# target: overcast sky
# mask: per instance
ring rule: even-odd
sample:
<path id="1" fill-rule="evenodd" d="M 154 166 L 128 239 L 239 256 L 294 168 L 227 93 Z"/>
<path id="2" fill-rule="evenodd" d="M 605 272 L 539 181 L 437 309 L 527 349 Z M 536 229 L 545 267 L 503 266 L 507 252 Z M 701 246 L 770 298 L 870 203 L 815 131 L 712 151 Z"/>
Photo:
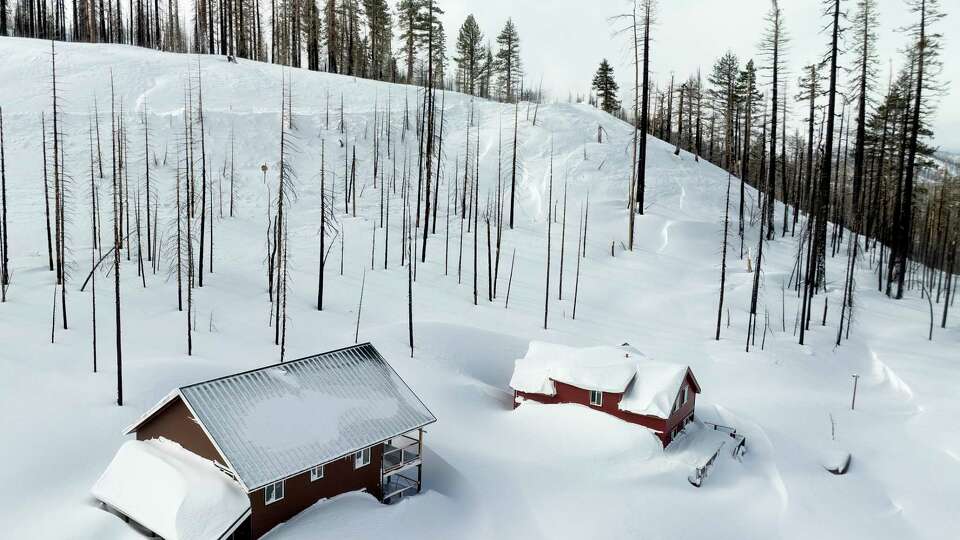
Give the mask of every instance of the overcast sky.
<path id="1" fill-rule="evenodd" d="M 566 100 L 568 92 L 586 93 L 599 61 L 606 57 L 614 65 L 616 77 L 622 88 L 630 87 L 633 76 L 632 52 L 628 51 L 628 37 L 612 35 L 618 24 L 609 19 L 630 9 L 630 0 L 442 0 L 452 56 L 457 32 L 466 16 L 472 12 L 488 40 L 493 41 L 508 17 L 512 17 L 520 34 L 522 59 L 531 85 L 543 77 L 544 85 L 557 99 Z M 752 57 L 758 62 L 757 45 L 771 0 L 659 0 L 657 11 L 657 22 L 652 32 L 651 68 L 656 81 L 668 81 L 671 73 L 683 78 L 701 68 L 705 78 L 716 58 L 730 48 L 743 62 Z M 788 96 L 795 96 L 799 68 L 821 57 L 826 49 L 826 36 L 819 31 L 828 21 L 820 16 L 821 0 L 782 0 L 781 5 L 790 40 L 787 56 L 790 67 Z M 891 60 L 898 66 L 906 37 L 896 29 L 912 20 L 902 0 L 879 0 L 879 53 L 882 86 L 886 86 L 886 70 Z M 954 151 L 960 151 L 960 89 L 954 85 L 940 101 L 934 124 L 935 144 Z M 948 16 L 938 24 L 938 30 L 946 34 L 941 57 L 944 67 L 940 80 L 960 84 L 960 32 L 950 30 L 958 27 L 955 17 L 960 17 L 960 5 L 954 0 L 943 0 L 942 4 Z M 851 0 L 843 2 L 852 12 L 855 3 Z"/>

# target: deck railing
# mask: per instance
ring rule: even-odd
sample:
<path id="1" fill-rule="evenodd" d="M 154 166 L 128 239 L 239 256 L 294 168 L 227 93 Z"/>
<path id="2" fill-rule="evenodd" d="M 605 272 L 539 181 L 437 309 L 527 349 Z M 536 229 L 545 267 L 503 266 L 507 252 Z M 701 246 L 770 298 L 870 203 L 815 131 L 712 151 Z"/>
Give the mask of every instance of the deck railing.
<path id="1" fill-rule="evenodd" d="M 406 435 L 402 435 L 387 442 L 385 445 L 383 457 L 383 470 L 385 474 L 394 471 L 402 469 L 408 466 L 419 462 L 421 454 L 420 443 L 419 439 Z"/>
<path id="2" fill-rule="evenodd" d="M 416 469 L 415 474 L 409 475 L 405 474 L 422 463 L 421 456 L 422 432 L 417 431 L 415 436 L 409 433 L 395 437 L 384 444 L 384 451 L 382 461 L 382 471 L 383 479 L 382 490 L 382 501 L 389 504 L 398 500 L 409 492 L 419 492 L 421 486 L 420 479 L 420 471 Z"/>
<path id="3" fill-rule="evenodd" d="M 733 446 L 732 455 L 735 459 L 740 460 L 746 452 L 746 439 L 744 435 L 738 434 L 736 428 L 731 427 L 708 422 L 703 422 L 706 426 L 710 427 L 716 431 L 720 431 L 728 434 L 735 441 Z"/>

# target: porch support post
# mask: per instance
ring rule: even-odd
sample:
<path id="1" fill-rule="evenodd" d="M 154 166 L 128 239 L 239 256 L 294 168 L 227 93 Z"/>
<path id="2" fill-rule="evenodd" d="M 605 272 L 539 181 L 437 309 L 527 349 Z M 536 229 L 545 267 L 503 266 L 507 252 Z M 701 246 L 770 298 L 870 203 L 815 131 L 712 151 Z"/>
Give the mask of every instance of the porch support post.
<path id="1" fill-rule="evenodd" d="M 424 454 L 423 443 L 423 429 L 419 428 L 418 433 L 419 431 L 418 454 L 419 452 L 420 462 L 417 467 L 418 480 L 417 481 L 417 493 L 421 493 L 422 481 L 422 466 Z"/>

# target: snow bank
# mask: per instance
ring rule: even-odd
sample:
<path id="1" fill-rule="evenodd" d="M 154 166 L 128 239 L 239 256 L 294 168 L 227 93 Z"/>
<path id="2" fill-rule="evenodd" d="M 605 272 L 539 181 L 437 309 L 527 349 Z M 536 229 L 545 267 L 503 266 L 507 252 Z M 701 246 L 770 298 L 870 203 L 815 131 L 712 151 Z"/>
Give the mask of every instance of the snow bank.
<path id="1" fill-rule="evenodd" d="M 590 390 L 624 394 L 619 404 L 620 410 L 664 418 L 668 417 L 688 370 L 687 366 L 652 361 L 635 349 L 627 345 L 619 347 L 603 346 L 578 348 L 548 343 L 533 341 L 524 357 L 516 361 L 510 386 L 515 390 L 546 395 L 556 395 L 555 381 Z"/>
<path id="2" fill-rule="evenodd" d="M 91 490 L 93 496 L 116 509 L 167 540 L 206 540 L 220 537 L 240 522 L 250 508 L 247 496 L 244 490 L 211 462 L 184 449 L 180 445 L 165 439 L 145 441 L 130 440 L 123 444 L 107 468 Z"/>

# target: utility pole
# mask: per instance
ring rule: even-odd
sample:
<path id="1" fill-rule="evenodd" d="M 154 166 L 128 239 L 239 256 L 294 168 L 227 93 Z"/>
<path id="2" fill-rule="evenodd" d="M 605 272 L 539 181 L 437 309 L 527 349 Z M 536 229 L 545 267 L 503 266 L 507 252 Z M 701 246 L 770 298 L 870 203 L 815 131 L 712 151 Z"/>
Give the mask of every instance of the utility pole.
<path id="1" fill-rule="evenodd" d="M 855 410 L 855 406 L 857 387 L 859 376 L 858 374 L 853 374 L 852 376 L 854 380 L 853 394 L 851 404 L 851 410 Z"/>

